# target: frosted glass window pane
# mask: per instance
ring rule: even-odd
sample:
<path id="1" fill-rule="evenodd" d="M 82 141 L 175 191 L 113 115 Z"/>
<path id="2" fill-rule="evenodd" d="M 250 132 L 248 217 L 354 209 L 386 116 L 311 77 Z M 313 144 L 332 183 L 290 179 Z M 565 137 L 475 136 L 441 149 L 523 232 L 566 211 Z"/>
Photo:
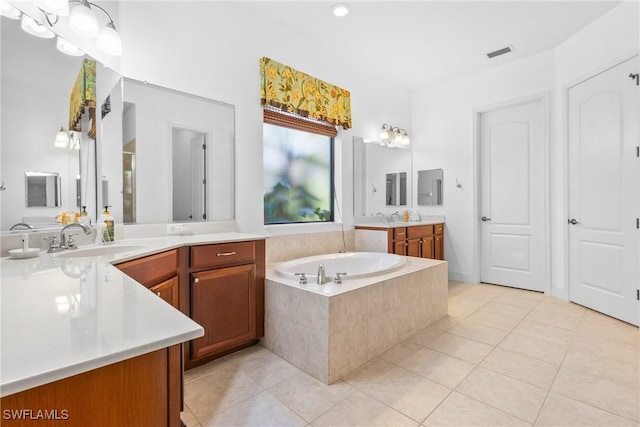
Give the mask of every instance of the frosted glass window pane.
<path id="1" fill-rule="evenodd" d="M 264 224 L 275 224 L 305 222 L 333 221 L 332 185 L 333 143 L 332 138 L 324 136 L 268 124 L 263 124 L 264 203 Z"/>

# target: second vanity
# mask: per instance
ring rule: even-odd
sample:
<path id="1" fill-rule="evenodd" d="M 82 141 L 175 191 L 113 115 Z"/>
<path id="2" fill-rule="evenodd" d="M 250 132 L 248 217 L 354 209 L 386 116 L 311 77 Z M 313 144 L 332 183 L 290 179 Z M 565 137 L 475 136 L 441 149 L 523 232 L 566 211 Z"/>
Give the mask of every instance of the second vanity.
<path id="1" fill-rule="evenodd" d="M 440 260 L 444 260 L 444 220 L 437 219 L 415 222 L 397 222 L 389 224 L 371 222 L 357 225 L 355 227 L 356 249 L 360 251 L 385 252 L 402 255 Z"/>
<path id="2" fill-rule="evenodd" d="M 3 419 L 3 425 L 42 425 L 42 416 L 66 426 L 89 425 L 99 416 L 108 425 L 138 425 L 179 426 L 182 401 L 182 371 L 254 343 L 263 335 L 264 303 L 264 237 L 232 232 L 186 236 L 173 236 L 127 240 L 113 245 L 54 254 L 41 254 L 38 258 L 24 260 L 0 259 L 2 270 L 1 298 L 2 342 L 1 350 L 2 376 L 0 386 L 3 408 L 18 411 L 8 419 Z"/>

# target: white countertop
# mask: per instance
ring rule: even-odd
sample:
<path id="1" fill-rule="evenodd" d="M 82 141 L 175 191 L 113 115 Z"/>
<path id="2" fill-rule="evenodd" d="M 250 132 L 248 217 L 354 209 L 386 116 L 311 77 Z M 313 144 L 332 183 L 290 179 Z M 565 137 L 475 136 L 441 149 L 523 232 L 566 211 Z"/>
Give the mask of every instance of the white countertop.
<path id="1" fill-rule="evenodd" d="M 356 224 L 355 226 L 356 230 L 359 227 L 374 228 L 385 229 L 405 227 L 413 226 L 428 225 L 441 224 L 445 222 L 442 220 L 425 220 L 423 221 L 417 221 L 403 222 L 401 221 L 388 224 L 380 222 L 372 222 Z"/>
<path id="2" fill-rule="evenodd" d="M 261 236 L 233 232 L 184 236 L 172 236 L 130 240 L 124 240 L 113 245 L 138 245 L 136 251 L 95 257 L 62 258 L 54 254 L 41 253 L 39 257 L 25 260 L 1 259 L 0 310 L 1 329 L 0 344 L 0 396 L 5 396 L 202 336 L 204 332 L 202 327 L 116 268 L 111 264 L 183 246 L 265 239 Z"/>

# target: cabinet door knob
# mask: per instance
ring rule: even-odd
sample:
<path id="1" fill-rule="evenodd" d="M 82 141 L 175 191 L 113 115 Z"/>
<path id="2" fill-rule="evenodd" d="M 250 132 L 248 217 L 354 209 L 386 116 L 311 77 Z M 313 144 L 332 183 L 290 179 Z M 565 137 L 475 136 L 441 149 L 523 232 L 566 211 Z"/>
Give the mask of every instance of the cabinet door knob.
<path id="1" fill-rule="evenodd" d="M 159 296 L 161 296 L 161 292 L 157 292 L 157 296 L 161 297 Z"/>
<path id="2" fill-rule="evenodd" d="M 194 283 L 199 283 L 200 279 L 196 277 L 196 278 L 193 279 Z"/>

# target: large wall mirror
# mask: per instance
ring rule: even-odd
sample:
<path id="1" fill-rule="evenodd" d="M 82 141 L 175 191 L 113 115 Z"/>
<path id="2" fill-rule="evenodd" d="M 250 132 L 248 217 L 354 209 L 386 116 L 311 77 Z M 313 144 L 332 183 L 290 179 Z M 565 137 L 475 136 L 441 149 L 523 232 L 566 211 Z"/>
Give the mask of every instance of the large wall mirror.
<path id="1" fill-rule="evenodd" d="M 80 205 L 85 205 L 90 216 L 94 221 L 107 204 L 117 223 L 160 223 L 176 221 L 230 220 L 234 218 L 234 107 L 217 101 L 127 79 L 98 63 L 96 67 L 96 136 L 90 139 L 87 134 L 88 119 L 83 117 L 83 130 L 76 135 L 76 149 L 61 149 L 53 146 L 59 128 L 68 129 L 70 92 L 85 57 L 72 57 L 57 51 L 54 39 L 38 39 L 21 30 L 20 22 L 2 18 L 1 33 L 1 124 L 1 230 L 7 230 L 17 222 L 27 222 L 39 227 L 60 226 L 54 220 L 62 211 L 78 211 Z M 60 179 L 59 206 L 27 206 L 25 174 L 29 171 L 58 173 Z M 205 145 L 205 150 L 194 148 Z"/>
<path id="2" fill-rule="evenodd" d="M 103 133 L 110 134 L 120 133 L 119 137 L 110 138 L 109 152 L 118 154 L 117 159 L 103 160 L 102 179 L 108 183 L 108 198 L 117 222 L 132 223 L 147 223 L 230 220 L 234 218 L 234 107 L 228 104 L 130 79 L 124 78 L 120 89 L 111 94 L 110 100 L 121 99 L 121 107 L 112 107 L 112 111 L 103 121 Z M 119 115 L 109 117 L 116 109 Z"/>
<path id="3" fill-rule="evenodd" d="M 68 147 L 55 147 L 54 142 L 61 127 L 67 132 L 69 128 L 70 95 L 85 58 L 68 56 L 57 50 L 55 39 L 44 39 L 31 36 L 20 28 L 20 22 L 3 18 L 1 28 L 1 178 L 4 183 L 0 195 L 2 220 L 0 230 L 7 230 L 17 222 L 26 222 L 38 227 L 58 226 L 55 218 L 64 211 L 78 211 L 80 205 L 86 206 L 92 218 L 97 216 L 96 182 L 96 139 L 88 136 L 89 116 L 87 111 L 82 115 L 80 131 L 72 133 Z M 96 70 L 96 88 L 117 81 L 117 74 L 97 63 Z M 45 186 L 39 189 L 51 188 L 54 183 L 59 186 L 55 192 L 48 191 L 44 196 L 48 200 L 45 204 L 37 194 L 37 181 L 46 173 L 57 178 L 45 179 Z M 24 179 L 27 172 L 35 174 L 33 179 Z"/>
<path id="4" fill-rule="evenodd" d="M 360 216 L 373 215 L 380 213 L 387 214 L 412 207 L 412 153 L 410 148 L 390 148 L 375 142 L 366 142 L 363 138 L 355 136 L 353 140 L 354 166 L 354 215 L 356 219 Z"/>

